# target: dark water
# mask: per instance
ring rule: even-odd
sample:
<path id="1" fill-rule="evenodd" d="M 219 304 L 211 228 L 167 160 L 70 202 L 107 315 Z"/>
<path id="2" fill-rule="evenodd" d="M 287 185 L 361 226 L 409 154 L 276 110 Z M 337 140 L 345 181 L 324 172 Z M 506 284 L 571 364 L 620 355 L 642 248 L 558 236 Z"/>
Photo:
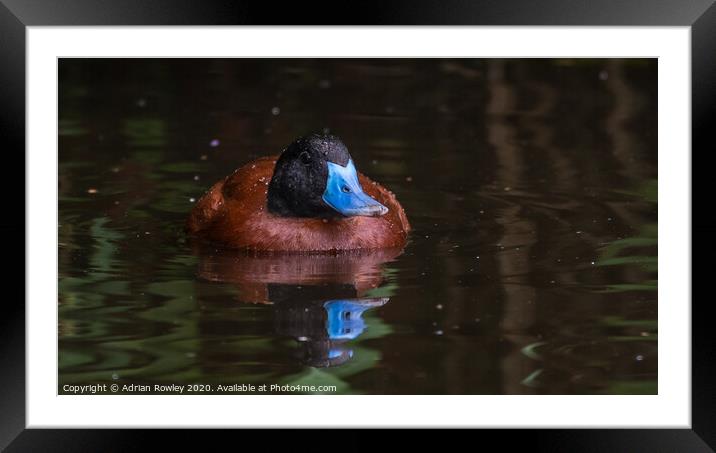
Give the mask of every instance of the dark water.
<path id="1" fill-rule="evenodd" d="M 59 187 L 59 393 L 64 384 L 282 384 L 335 385 L 338 393 L 415 394 L 532 394 L 657 393 L 657 229 L 656 60 L 194 60 L 60 60 Z M 213 182 L 260 155 L 275 154 L 300 134 L 327 129 L 341 136 L 360 170 L 396 193 L 414 228 L 404 253 L 341 257 L 246 257 L 239 253 L 198 247 L 184 236 L 182 225 L 193 203 Z"/>

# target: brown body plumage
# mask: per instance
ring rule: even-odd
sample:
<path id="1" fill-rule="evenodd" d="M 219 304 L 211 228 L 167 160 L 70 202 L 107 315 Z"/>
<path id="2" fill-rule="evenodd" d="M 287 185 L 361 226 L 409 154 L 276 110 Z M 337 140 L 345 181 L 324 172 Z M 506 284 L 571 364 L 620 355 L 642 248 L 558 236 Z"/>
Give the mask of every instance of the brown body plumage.
<path id="1" fill-rule="evenodd" d="M 268 211 L 267 206 L 268 185 L 273 175 L 278 156 L 272 156 L 258 159 L 243 166 L 229 176 L 213 185 L 209 190 L 196 204 L 187 221 L 186 230 L 194 236 L 229 247 L 264 252 L 335 252 L 385 248 L 402 248 L 406 243 L 410 226 L 402 206 L 390 191 L 359 173 L 359 180 L 364 192 L 388 208 L 388 213 L 378 217 L 365 216 L 316 218 L 278 216 Z"/>

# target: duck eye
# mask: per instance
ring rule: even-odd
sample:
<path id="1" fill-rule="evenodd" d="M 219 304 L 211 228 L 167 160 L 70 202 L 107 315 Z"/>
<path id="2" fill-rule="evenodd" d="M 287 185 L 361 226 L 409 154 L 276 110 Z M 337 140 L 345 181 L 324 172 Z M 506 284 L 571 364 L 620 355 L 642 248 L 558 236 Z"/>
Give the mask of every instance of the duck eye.
<path id="1" fill-rule="evenodd" d="M 300 156 L 299 157 L 302 163 L 305 164 L 309 164 L 311 160 L 311 158 L 308 152 L 304 151 L 300 154 Z"/>
<path id="2" fill-rule="evenodd" d="M 347 186 L 343 186 L 342 189 L 343 192 L 346 193 L 350 193 L 351 191 L 351 189 Z"/>

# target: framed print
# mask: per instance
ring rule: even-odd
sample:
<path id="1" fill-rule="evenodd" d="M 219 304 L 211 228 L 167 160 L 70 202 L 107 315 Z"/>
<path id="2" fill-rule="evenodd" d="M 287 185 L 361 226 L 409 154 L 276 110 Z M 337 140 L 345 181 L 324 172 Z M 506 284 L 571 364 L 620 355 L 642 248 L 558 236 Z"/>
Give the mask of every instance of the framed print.
<path id="1" fill-rule="evenodd" d="M 357 8 L 354 14 L 316 17 L 300 8 L 275 11 L 250 4 L 140 3 L 105 5 L 79 1 L 64 9 L 46 2 L 2 2 L 3 132 L 9 174 L 24 174 L 21 183 L 7 178 L 5 231 L 9 247 L 24 247 L 25 305 L 11 297 L 5 314 L 3 392 L 7 407 L 2 444 L 18 451 L 82 441 L 96 449 L 135 443 L 137 434 L 129 430 L 106 432 L 96 428 L 485 428 L 485 435 L 503 437 L 488 428 L 551 428 L 545 432 L 530 431 L 530 447 L 577 450 L 599 444 L 618 451 L 662 449 L 708 451 L 715 441 L 710 425 L 713 403 L 709 318 L 691 297 L 691 193 L 691 148 L 705 148 L 713 95 L 716 8 L 710 1 L 642 7 L 632 2 L 609 7 L 550 2 L 537 8 L 514 1 L 510 12 L 479 4 L 417 4 L 407 13 L 395 1 Z M 710 218 L 694 228 L 705 233 L 714 226 Z"/>

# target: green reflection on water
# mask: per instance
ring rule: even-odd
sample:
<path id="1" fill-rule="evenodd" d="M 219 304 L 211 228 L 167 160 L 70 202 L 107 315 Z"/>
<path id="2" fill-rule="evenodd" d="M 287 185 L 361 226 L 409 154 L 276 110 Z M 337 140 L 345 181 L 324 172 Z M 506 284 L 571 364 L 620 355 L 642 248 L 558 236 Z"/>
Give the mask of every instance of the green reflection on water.
<path id="1" fill-rule="evenodd" d="M 375 315 L 365 315 L 368 328 L 358 339 L 350 343 L 347 347 L 353 351 L 353 357 L 346 363 L 339 366 L 327 368 L 316 368 L 308 366 L 299 372 L 281 379 L 281 384 L 296 385 L 335 385 L 337 389 L 336 394 L 359 394 L 364 392 L 352 388 L 346 379 L 373 368 L 378 364 L 382 357 L 381 353 L 365 344 L 367 340 L 385 337 L 393 333 L 393 328 Z"/>
<path id="2" fill-rule="evenodd" d="M 596 266 L 626 266 L 630 265 L 637 266 L 645 271 L 649 277 L 645 278 L 642 282 L 616 283 L 608 285 L 601 291 L 612 293 L 631 291 L 656 291 L 658 282 L 656 276 L 658 269 L 658 258 L 657 254 L 658 238 L 658 226 L 656 222 L 642 225 L 637 235 L 612 241 L 600 249 L 600 258 L 596 261 Z M 658 184 L 656 179 L 644 182 L 637 191 L 621 191 L 643 201 L 655 208 L 658 200 Z"/>
<path id="3" fill-rule="evenodd" d="M 58 123 L 58 134 L 61 136 L 79 136 L 86 135 L 89 131 L 84 127 L 83 127 L 81 122 L 77 120 L 67 119 L 60 119 Z"/>
<path id="4" fill-rule="evenodd" d="M 608 285 L 600 292 L 607 293 L 620 293 L 637 291 L 656 296 L 658 285 L 657 275 L 658 269 L 658 227 L 655 222 L 642 225 L 638 235 L 616 240 L 602 248 L 600 258 L 597 264 L 601 266 L 636 266 L 644 271 L 644 278 L 641 282 L 617 283 Z M 620 334 L 608 336 L 609 342 L 652 343 L 656 346 L 658 340 L 658 319 L 629 319 L 619 316 L 605 316 L 602 320 L 603 324 Z M 657 379 L 642 379 L 640 380 L 613 380 L 603 393 L 612 394 L 655 394 L 659 391 Z M 626 193 L 644 201 L 655 209 L 658 201 L 658 181 L 654 179 L 643 183 L 636 191 Z"/>
<path id="5" fill-rule="evenodd" d="M 124 122 L 122 131 L 127 138 L 127 145 L 135 147 L 154 147 L 166 145 L 166 121 L 160 118 L 146 118 L 129 118 Z"/>

